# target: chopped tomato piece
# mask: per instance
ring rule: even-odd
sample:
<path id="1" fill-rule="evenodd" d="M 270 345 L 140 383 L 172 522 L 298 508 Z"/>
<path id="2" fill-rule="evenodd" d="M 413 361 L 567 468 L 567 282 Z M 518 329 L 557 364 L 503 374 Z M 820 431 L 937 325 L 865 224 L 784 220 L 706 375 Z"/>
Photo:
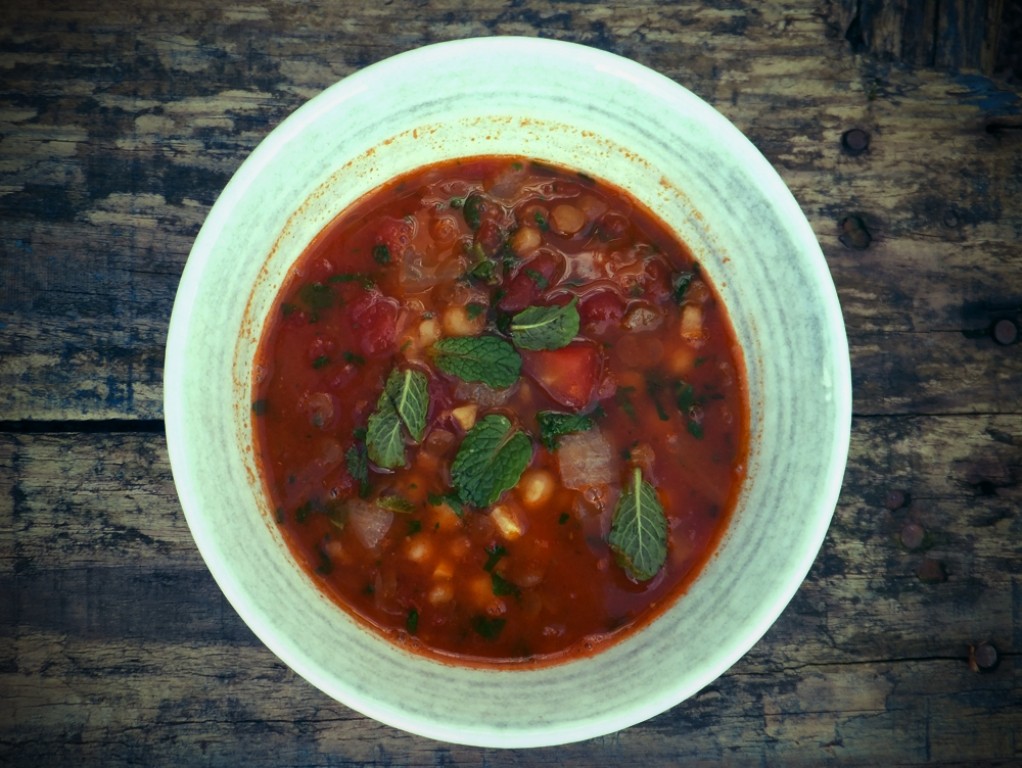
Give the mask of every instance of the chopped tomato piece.
<path id="1" fill-rule="evenodd" d="M 579 307 L 580 320 L 583 329 L 589 334 L 601 336 L 607 332 L 620 326 L 625 312 L 625 300 L 616 292 L 608 289 L 595 292 L 584 298 Z"/>
<path id="2" fill-rule="evenodd" d="M 368 356 L 373 356 L 392 351 L 397 331 L 397 322 L 400 311 L 400 306 L 397 300 L 383 295 L 377 292 L 369 292 L 351 309 L 351 320 L 354 336 L 357 340 L 362 354 Z"/>
<path id="3" fill-rule="evenodd" d="M 522 352 L 524 371 L 540 384 L 549 396 L 564 406 L 575 409 L 582 409 L 592 401 L 599 383 L 602 366 L 602 357 L 599 349 L 594 343 L 586 341 L 576 341 L 560 349 Z"/>
<path id="4" fill-rule="evenodd" d="M 506 311 L 515 312 L 520 311 L 535 303 L 546 290 L 556 284 L 563 273 L 564 265 L 563 257 L 548 251 L 542 251 L 534 257 L 520 266 L 517 273 L 510 282 L 506 292 L 499 301 L 500 308 Z"/>

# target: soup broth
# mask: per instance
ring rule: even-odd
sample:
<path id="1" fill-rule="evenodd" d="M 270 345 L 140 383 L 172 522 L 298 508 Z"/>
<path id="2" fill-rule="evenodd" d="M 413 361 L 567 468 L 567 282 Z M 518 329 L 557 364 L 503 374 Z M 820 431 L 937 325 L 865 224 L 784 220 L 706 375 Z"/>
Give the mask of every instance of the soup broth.
<path id="1" fill-rule="evenodd" d="M 547 664 L 592 653 L 652 620 L 686 589 L 712 552 L 725 529 L 744 476 L 749 427 L 742 357 L 723 305 L 689 250 L 646 208 L 620 189 L 582 173 L 516 157 L 483 157 L 446 162 L 414 171 L 369 194 L 335 218 L 292 267 L 264 329 L 257 356 L 253 411 L 255 443 L 262 476 L 285 539 L 310 576 L 347 612 L 398 644 L 421 654 L 477 665 Z"/>

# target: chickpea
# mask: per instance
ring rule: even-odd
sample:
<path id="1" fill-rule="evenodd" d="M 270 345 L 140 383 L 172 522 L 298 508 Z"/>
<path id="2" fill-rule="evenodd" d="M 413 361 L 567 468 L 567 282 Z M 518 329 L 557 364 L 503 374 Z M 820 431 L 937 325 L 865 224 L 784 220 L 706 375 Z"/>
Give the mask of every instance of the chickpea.
<path id="1" fill-rule="evenodd" d="M 449 579 L 444 579 L 435 583 L 430 590 L 427 596 L 428 601 L 434 605 L 439 605 L 450 602 L 454 596 L 453 586 Z"/>
<path id="2" fill-rule="evenodd" d="M 429 318 L 424 320 L 420 323 L 418 331 L 419 337 L 419 342 L 421 346 L 425 347 L 430 345 L 439 339 L 441 330 L 439 324 L 435 318 Z"/>
<path id="3" fill-rule="evenodd" d="M 554 207 L 550 215 L 550 226 L 556 233 L 566 236 L 574 235 L 583 228 L 586 223 L 586 217 L 582 210 L 573 205 L 563 203 Z"/>
<path id="4" fill-rule="evenodd" d="M 517 230 L 512 236 L 510 242 L 511 247 L 515 254 L 520 257 L 524 257 L 529 255 L 539 247 L 542 241 L 540 232 L 536 227 L 528 226 L 523 226 Z"/>
<path id="5" fill-rule="evenodd" d="M 493 508 L 490 514 L 491 519 L 505 539 L 510 541 L 519 538 L 523 532 L 523 527 L 518 514 L 513 508 L 505 504 L 499 504 Z"/>
<path id="6" fill-rule="evenodd" d="M 430 541 L 424 536 L 416 536 L 409 539 L 405 549 L 405 553 L 407 558 L 412 561 L 421 564 L 428 560 L 433 555 L 433 547 Z"/>
<path id="7" fill-rule="evenodd" d="M 535 509 L 547 503 L 553 494 L 556 486 L 553 474 L 546 469 L 531 469 L 523 473 L 518 485 L 519 496 L 522 502 L 527 508 Z"/>
<path id="8" fill-rule="evenodd" d="M 442 319 L 443 332 L 450 336 L 460 337 L 477 335 L 484 330 L 486 322 L 486 316 L 484 312 L 471 316 L 466 306 L 455 305 L 449 307 L 443 312 Z"/>

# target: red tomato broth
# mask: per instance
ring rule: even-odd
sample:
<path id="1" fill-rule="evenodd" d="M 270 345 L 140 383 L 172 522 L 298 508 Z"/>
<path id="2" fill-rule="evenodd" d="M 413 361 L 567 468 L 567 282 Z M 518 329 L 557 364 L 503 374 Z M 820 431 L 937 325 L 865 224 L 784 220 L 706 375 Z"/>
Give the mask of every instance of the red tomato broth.
<path id="1" fill-rule="evenodd" d="M 257 460 L 285 540 L 311 576 L 344 609 L 388 638 L 420 654 L 476 665 L 553 663 L 592 653 L 649 622 L 684 592 L 709 558 L 726 528 L 744 476 L 749 429 L 742 357 L 723 305 L 689 252 L 651 212 L 616 187 L 574 172 L 520 158 L 486 157 L 442 163 L 401 176 L 340 213 L 293 266 L 266 324 L 257 355 L 254 410 Z M 521 374 L 510 388 L 495 389 L 442 372 L 433 358 L 439 339 L 491 335 L 506 338 L 508 318 L 530 306 L 563 307 L 576 306 L 580 330 L 570 342 L 553 350 L 520 350 Z M 484 510 L 452 500 L 452 464 L 468 431 L 489 414 L 500 414 L 530 439 L 531 454 L 520 480 Z M 406 463 L 392 470 L 370 465 L 366 478 L 354 464 L 391 370 L 421 372 L 430 398 L 422 440 L 404 436 Z M 642 582 L 620 563 L 607 541 L 614 512 L 634 467 L 655 489 L 668 526 L 667 556 L 657 574 Z M 595 426 L 560 438 L 552 450 L 542 442 L 536 414 L 543 410 L 587 415 Z"/>

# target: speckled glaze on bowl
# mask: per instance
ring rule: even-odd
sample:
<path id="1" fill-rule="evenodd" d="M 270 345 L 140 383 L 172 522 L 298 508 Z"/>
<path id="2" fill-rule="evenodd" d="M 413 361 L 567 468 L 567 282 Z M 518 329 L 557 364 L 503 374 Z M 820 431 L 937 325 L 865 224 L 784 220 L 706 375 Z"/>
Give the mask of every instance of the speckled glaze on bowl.
<path id="1" fill-rule="evenodd" d="M 438 740 L 494 747 L 549 746 L 607 734 L 665 711 L 708 685 L 753 646 L 783 610 L 805 577 L 828 528 L 842 482 L 850 432 L 850 373 L 846 338 L 836 293 L 816 239 L 794 199 L 770 165 L 726 118 L 676 83 L 631 61 L 579 45 L 534 39 L 490 38 L 431 45 L 370 66 L 316 96 L 276 128 L 242 165 L 208 215 L 186 265 L 170 324 L 165 373 L 166 430 L 174 478 L 189 526 L 208 567 L 238 613 L 270 649 L 311 683 L 346 705 L 385 723 Z M 724 299 L 745 353 L 753 433 L 747 479 L 731 525 L 717 552 L 688 592 L 650 626 L 591 658 L 535 670 L 466 669 L 414 656 L 386 642 L 351 620 L 294 564 L 273 521 L 252 454 L 250 401 L 253 355 L 266 314 L 288 268 L 312 237 L 350 202 L 399 173 L 446 157 L 516 153 L 572 167 L 622 186 L 652 207 L 689 245 Z"/>

